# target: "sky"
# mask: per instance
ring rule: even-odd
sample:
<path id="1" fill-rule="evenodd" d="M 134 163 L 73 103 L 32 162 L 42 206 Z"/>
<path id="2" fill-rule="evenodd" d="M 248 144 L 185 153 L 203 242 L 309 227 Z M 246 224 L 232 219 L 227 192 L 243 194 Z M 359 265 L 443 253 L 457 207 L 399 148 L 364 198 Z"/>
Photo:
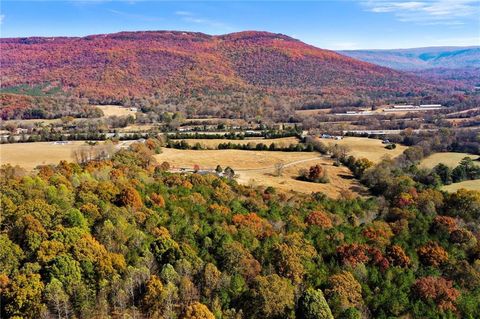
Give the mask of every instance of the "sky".
<path id="1" fill-rule="evenodd" d="M 128 0 L 22 1 L 2 0 L 0 4 L 0 37 L 55 36 L 79 36 L 126 31 L 155 30 L 172 30 L 193 31 L 216 35 L 249 30 L 266 31 L 285 34 L 321 48 L 336 50 L 359 49 L 384 49 L 435 46 L 453 46 L 480 45 L 480 0 L 420 0 L 416 1 L 362 0 L 312 1 L 208 1 L 156 1 Z"/>

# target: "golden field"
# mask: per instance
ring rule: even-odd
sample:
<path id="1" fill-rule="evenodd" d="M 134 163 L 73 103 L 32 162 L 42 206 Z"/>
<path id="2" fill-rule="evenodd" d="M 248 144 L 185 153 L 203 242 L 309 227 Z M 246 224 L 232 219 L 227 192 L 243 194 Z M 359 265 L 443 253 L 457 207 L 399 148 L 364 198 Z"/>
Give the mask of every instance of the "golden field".
<path id="1" fill-rule="evenodd" d="M 72 141 L 67 144 L 56 144 L 53 142 L 19 143 L 9 144 L 4 144 L 0 145 L 0 164 L 5 164 L 18 165 L 28 170 L 34 169 L 37 165 L 50 164 L 58 164 L 58 162 L 62 160 L 73 161 L 72 152 L 87 144 L 83 141 Z"/>
<path id="2" fill-rule="evenodd" d="M 62 160 L 70 161 L 74 161 L 73 152 L 82 148 L 89 146 L 83 141 L 70 141 L 66 144 L 60 144 L 53 142 L 18 143 L 8 144 L 0 144 L 0 165 L 7 164 L 18 165 L 29 171 L 35 169 L 38 165 L 57 164 Z M 126 147 L 134 141 L 122 141 L 116 144 L 116 148 Z"/>
<path id="3" fill-rule="evenodd" d="M 105 117 L 116 116 L 127 116 L 131 115 L 135 117 L 135 112 L 126 107 L 119 106 L 115 105 L 94 105 L 103 111 Z"/>
<path id="4" fill-rule="evenodd" d="M 286 138 L 266 139 L 257 138 L 253 139 L 236 140 L 218 139 L 183 139 L 190 145 L 194 145 L 199 142 L 203 147 L 213 149 L 217 148 L 218 145 L 222 143 L 228 143 L 245 145 L 250 143 L 255 145 L 261 143 L 262 143 L 268 146 L 274 142 L 277 146 L 283 147 L 287 147 L 291 144 L 298 144 L 298 139 L 294 137 L 284 137 Z"/>
<path id="5" fill-rule="evenodd" d="M 366 158 L 375 163 L 379 162 L 386 156 L 390 156 L 392 159 L 402 154 L 408 147 L 398 144 L 397 145 L 396 149 L 390 150 L 386 149 L 381 140 L 377 139 L 373 139 L 361 137 L 345 137 L 341 140 L 326 139 L 320 138 L 318 140 L 326 144 L 332 145 L 336 144 L 346 146 L 349 148 L 348 154 L 353 156 L 357 158 Z"/>
<path id="6" fill-rule="evenodd" d="M 281 152 L 259 151 L 229 150 L 181 150 L 164 148 L 163 153 L 155 156 L 158 162 L 168 161 L 174 169 L 184 168 L 192 169 L 194 165 L 199 165 L 201 169 L 214 169 L 218 164 L 224 168 L 228 166 L 234 169 L 238 177 L 237 182 L 246 185 L 257 185 L 272 186 L 286 192 L 293 191 L 306 193 L 317 192 L 322 192 L 331 197 L 338 197 L 343 192 L 348 192 L 366 194 L 365 188 L 354 178 L 346 167 L 335 167 L 332 160 L 317 153 L 311 152 Z M 313 183 L 296 180 L 300 168 L 308 168 L 317 163 L 327 169 L 330 182 L 325 184 Z M 285 164 L 283 175 L 279 177 L 274 176 L 275 164 L 280 162 Z"/>
<path id="7" fill-rule="evenodd" d="M 480 180 L 476 179 L 478 180 L 469 180 L 451 184 L 450 185 L 446 185 L 442 187 L 442 190 L 449 192 L 455 192 L 460 189 L 463 188 L 470 190 L 480 191 Z"/>
<path id="8" fill-rule="evenodd" d="M 467 153 L 443 152 L 439 153 L 435 153 L 427 157 L 421 161 L 420 166 L 431 169 L 440 163 L 442 163 L 452 168 L 456 167 L 464 157 L 469 157 L 475 160 L 479 156 Z"/>

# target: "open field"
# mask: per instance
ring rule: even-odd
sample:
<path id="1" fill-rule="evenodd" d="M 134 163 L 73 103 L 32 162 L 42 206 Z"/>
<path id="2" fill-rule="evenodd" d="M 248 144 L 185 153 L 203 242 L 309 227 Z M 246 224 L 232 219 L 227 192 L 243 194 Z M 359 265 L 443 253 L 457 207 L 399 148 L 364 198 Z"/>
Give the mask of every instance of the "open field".
<path id="1" fill-rule="evenodd" d="M 37 165 L 46 164 L 58 164 L 58 162 L 62 160 L 73 161 L 72 152 L 78 149 L 83 145 L 85 145 L 85 141 L 73 141 L 66 144 L 56 144 L 52 142 L 23 143 L 5 144 L 0 145 L 0 161 L 2 165 L 8 163 L 12 165 L 18 165 L 28 170 L 34 169 Z"/>
<path id="2" fill-rule="evenodd" d="M 478 180 L 470 180 L 464 181 L 457 183 L 455 183 L 448 185 L 442 187 L 442 190 L 449 192 L 455 192 L 460 189 L 463 188 L 470 190 L 473 190 L 480 191 L 480 180 L 476 179 Z"/>
<path id="3" fill-rule="evenodd" d="M 244 151 L 240 150 L 201 150 L 203 151 L 170 149 L 164 148 L 162 154 L 156 155 L 156 159 L 160 162 L 167 161 L 175 168 L 191 168 L 195 165 L 199 165 L 201 169 L 214 169 L 218 164 L 224 168 L 228 166 L 234 169 L 238 177 L 238 182 L 247 185 L 259 185 L 272 186 L 287 192 L 294 191 L 306 193 L 317 192 L 322 192 L 331 197 L 337 197 L 344 191 L 366 194 L 365 189 L 352 176 L 349 170 L 344 167 L 334 167 L 331 159 L 324 157 L 317 153 L 297 152 Z M 296 179 L 299 169 L 308 167 L 319 164 L 326 168 L 330 179 L 329 183 L 324 184 L 304 182 Z M 274 176 L 274 165 L 282 161 L 285 165 L 284 171 L 281 177 Z"/>
<path id="4" fill-rule="evenodd" d="M 456 167 L 464 157 L 469 157 L 475 160 L 480 156 L 467 153 L 443 152 L 439 153 L 435 153 L 427 157 L 421 161 L 420 166 L 431 169 L 440 163 L 442 163 L 452 168 Z"/>
<path id="5" fill-rule="evenodd" d="M 319 114 L 327 114 L 332 110 L 329 108 L 325 109 L 318 109 L 300 110 L 295 110 L 295 112 L 297 115 L 306 116 L 313 116 Z"/>
<path id="6" fill-rule="evenodd" d="M 118 131 L 123 132 L 144 132 L 152 130 L 153 128 L 157 128 L 159 127 L 151 124 L 141 124 L 143 125 L 135 124 L 131 124 L 133 125 L 129 125 L 123 128 L 118 129 Z"/>
<path id="7" fill-rule="evenodd" d="M 386 149 L 384 144 L 382 144 L 382 141 L 378 139 L 373 139 L 361 137 L 346 137 L 341 140 L 323 139 L 319 139 L 321 142 L 332 145 L 336 145 L 335 144 L 347 146 L 349 150 L 348 154 L 353 156 L 357 158 L 366 158 L 370 160 L 375 163 L 379 163 L 384 156 L 389 156 L 394 158 L 402 154 L 407 147 L 402 145 L 397 144 L 396 149 L 390 150 Z"/>
<path id="8" fill-rule="evenodd" d="M 185 119 L 185 123 L 199 123 L 203 122 L 208 123 L 220 123 L 229 124 L 234 125 L 232 124 L 239 125 L 246 125 L 247 123 L 248 122 L 242 119 L 233 119 L 217 117 L 211 117 L 209 118 L 191 118 Z"/>
<path id="9" fill-rule="evenodd" d="M 129 108 L 124 107 L 115 105 L 94 105 L 103 111 L 105 117 L 116 116 L 127 116 L 131 115 L 135 117 L 135 111 L 133 111 Z"/>
<path id="10" fill-rule="evenodd" d="M 19 143 L 9 144 L 0 144 L 0 163 L 1 165 L 5 164 L 18 165 L 27 170 L 33 170 L 37 165 L 53 164 L 57 164 L 62 160 L 73 161 L 74 159 L 72 155 L 73 151 L 80 149 L 86 145 L 85 141 L 70 141 L 66 144 L 58 144 L 54 142 Z M 132 143 L 134 141 L 124 141 L 117 144 L 116 148 L 125 147 Z"/>
<path id="11" fill-rule="evenodd" d="M 43 125 L 56 124 L 61 122 L 61 119 L 26 119 L 22 120 L 10 120 L 2 121 L 2 125 L 6 126 L 7 124 L 11 124 L 24 126 L 30 124 L 33 126 L 38 123 L 42 123 Z"/>
<path id="12" fill-rule="evenodd" d="M 261 143 L 268 145 L 274 143 L 278 146 L 287 147 L 291 144 L 298 144 L 298 139 L 294 137 L 284 137 L 286 138 L 269 139 L 265 139 L 259 138 L 239 140 L 217 139 L 183 139 L 190 145 L 194 145 L 197 143 L 207 148 L 217 148 L 218 144 L 225 143 L 240 144 L 242 145 L 251 143 L 255 145 Z"/>

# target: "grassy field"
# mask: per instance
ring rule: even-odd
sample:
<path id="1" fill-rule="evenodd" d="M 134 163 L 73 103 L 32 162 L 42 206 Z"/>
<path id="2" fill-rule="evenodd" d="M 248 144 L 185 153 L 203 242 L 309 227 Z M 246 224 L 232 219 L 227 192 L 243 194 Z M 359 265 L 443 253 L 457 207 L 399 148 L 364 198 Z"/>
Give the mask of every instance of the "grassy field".
<path id="1" fill-rule="evenodd" d="M 284 137 L 286 138 L 268 139 L 261 139 L 257 138 L 253 139 L 238 140 L 216 139 L 184 139 L 190 145 L 194 145 L 199 142 L 203 147 L 208 148 L 215 148 L 221 143 L 226 143 L 230 142 L 234 144 L 242 144 L 242 145 L 251 143 L 255 145 L 261 143 L 268 145 L 274 143 L 278 146 L 287 147 L 291 144 L 298 144 L 298 139 L 294 137 Z"/>
<path id="2" fill-rule="evenodd" d="M 8 163 L 12 165 L 18 165 L 28 170 L 34 169 L 37 165 L 46 164 L 58 164 L 58 162 L 62 160 L 73 161 L 72 152 L 85 145 L 85 141 L 72 141 L 65 145 L 57 144 L 50 142 L 26 143 L 4 144 L 0 145 L 0 162 L 2 165 Z"/>
<path id="3" fill-rule="evenodd" d="M 427 157 L 421 161 L 420 166 L 427 168 L 432 168 L 440 163 L 442 163 L 448 166 L 453 168 L 457 166 L 461 160 L 465 157 L 469 157 L 475 160 L 480 156 L 466 153 L 444 152 L 441 153 L 435 153 Z"/>
<path id="4" fill-rule="evenodd" d="M 21 125 L 25 125 L 32 124 L 32 126 L 36 124 L 37 123 L 42 123 L 45 125 L 60 123 L 62 121 L 59 119 L 28 119 L 26 120 L 10 120 L 2 121 L 2 123 L 4 126 L 8 124 Z"/>
<path id="5" fill-rule="evenodd" d="M 135 112 L 125 107 L 114 105 L 94 105 L 103 111 L 105 117 L 114 116 L 127 116 L 131 115 L 135 117 Z"/>
<path id="6" fill-rule="evenodd" d="M 386 149 L 384 144 L 382 144 L 382 141 L 378 139 L 372 139 L 360 137 L 346 137 L 341 140 L 323 139 L 319 139 L 321 142 L 332 145 L 336 145 L 335 144 L 347 146 L 349 149 L 349 154 L 354 156 L 357 158 L 366 158 L 376 163 L 380 162 L 384 156 L 389 156 L 394 158 L 400 155 L 408 147 L 397 144 L 396 149 L 390 150 Z"/>
<path id="7" fill-rule="evenodd" d="M 74 161 L 72 154 L 72 152 L 88 145 L 84 141 L 71 141 L 66 144 L 57 144 L 54 142 L 19 143 L 9 144 L 0 144 L 0 165 L 7 164 L 18 165 L 29 171 L 34 169 L 37 165 L 54 164 L 58 164 L 60 160 Z M 117 148 L 129 146 L 133 141 L 123 141 L 117 144 Z"/>
<path id="8" fill-rule="evenodd" d="M 344 191 L 366 194 L 365 189 L 352 176 L 349 170 L 344 167 L 334 167 L 331 159 L 324 157 L 317 153 L 297 152 L 244 151 L 240 150 L 205 150 L 201 151 L 189 150 L 163 149 L 163 153 L 155 156 L 158 162 L 168 161 L 174 168 L 191 168 L 195 165 L 199 165 L 201 169 L 213 169 L 219 164 L 224 168 L 228 166 L 232 167 L 238 176 L 238 182 L 247 185 L 257 185 L 272 186 L 287 192 L 294 191 L 306 193 L 317 192 L 322 192 L 331 197 L 337 197 Z M 300 168 L 308 168 L 316 163 L 326 167 L 331 183 L 324 184 L 310 183 L 296 180 Z M 283 175 L 279 177 L 274 176 L 274 165 L 282 161 L 285 165 Z"/>
<path id="9" fill-rule="evenodd" d="M 144 124 L 140 125 L 136 124 L 133 124 L 120 129 L 118 130 L 121 132 L 145 132 L 157 127 L 157 126 L 150 124 Z"/>
<path id="10" fill-rule="evenodd" d="M 480 191 L 480 180 L 469 180 L 461 182 L 451 184 L 442 187 L 442 190 L 449 192 L 455 192 L 460 189 L 463 188 L 470 190 L 473 190 Z"/>
<path id="11" fill-rule="evenodd" d="M 329 109 L 320 109 L 302 110 L 295 110 L 295 112 L 297 115 L 306 116 L 313 116 L 319 114 L 327 114 L 332 110 L 328 108 Z"/>

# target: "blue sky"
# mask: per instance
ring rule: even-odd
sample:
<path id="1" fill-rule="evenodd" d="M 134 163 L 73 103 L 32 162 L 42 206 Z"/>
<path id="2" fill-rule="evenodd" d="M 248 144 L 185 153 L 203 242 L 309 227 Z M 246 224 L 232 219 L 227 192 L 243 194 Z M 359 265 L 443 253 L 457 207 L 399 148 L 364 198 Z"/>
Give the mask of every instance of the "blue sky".
<path id="1" fill-rule="evenodd" d="M 51 36 L 77 36 L 124 31 L 149 30 L 175 30 L 196 31 L 211 34 L 222 34 L 246 30 L 261 30 L 286 34 L 318 47 L 332 49 L 401 48 L 448 45 L 480 45 L 480 0 L 419 0 L 413 1 L 363 0 L 315 1 L 266 1 L 262 2 L 250 1 L 241 2 L 229 1 L 192 2 L 95 0 L 69 1 L 9 1 L 2 0 L 0 12 L 0 37 Z"/>

